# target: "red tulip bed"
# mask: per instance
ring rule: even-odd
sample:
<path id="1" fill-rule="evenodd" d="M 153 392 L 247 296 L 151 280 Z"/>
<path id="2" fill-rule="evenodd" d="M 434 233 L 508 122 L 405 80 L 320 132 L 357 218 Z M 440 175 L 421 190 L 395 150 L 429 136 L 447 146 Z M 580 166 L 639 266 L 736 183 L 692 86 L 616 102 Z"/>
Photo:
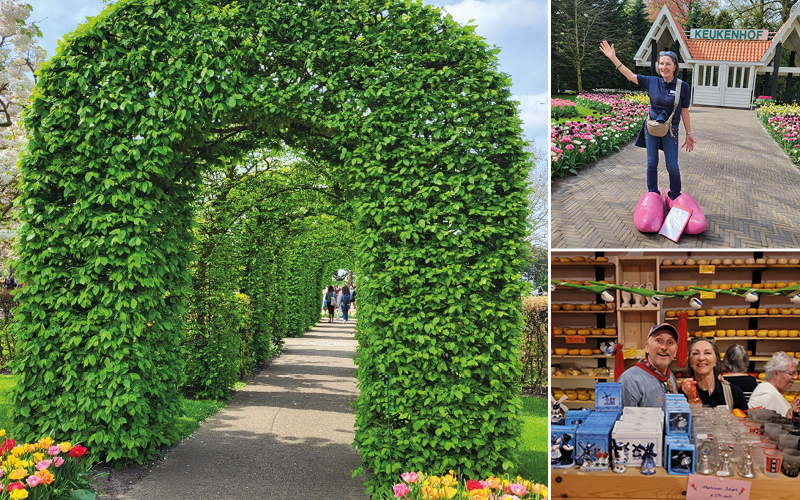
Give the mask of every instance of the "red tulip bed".
<path id="1" fill-rule="evenodd" d="M 575 101 L 581 106 L 603 111 L 608 114 L 599 118 L 588 116 L 582 121 L 568 121 L 560 125 L 554 125 L 551 129 L 551 176 L 556 179 L 568 174 L 577 174 L 578 169 L 618 149 L 637 135 L 646 116 L 649 105 L 641 95 L 607 94 L 581 93 Z"/>

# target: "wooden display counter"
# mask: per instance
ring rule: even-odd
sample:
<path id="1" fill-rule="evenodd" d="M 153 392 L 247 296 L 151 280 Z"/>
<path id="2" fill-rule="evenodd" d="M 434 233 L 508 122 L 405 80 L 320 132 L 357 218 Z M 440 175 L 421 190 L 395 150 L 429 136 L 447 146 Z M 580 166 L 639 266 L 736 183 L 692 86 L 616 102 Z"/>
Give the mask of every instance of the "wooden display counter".
<path id="1" fill-rule="evenodd" d="M 551 478 L 550 499 L 571 499 L 575 500 L 605 498 L 612 499 L 642 500 L 663 499 L 685 499 L 689 476 L 670 475 L 662 468 L 657 468 L 654 476 L 642 476 L 637 468 L 629 468 L 625 474 L 615 474 L 611 471 L 603 472 L 582 472 L 576 469 L 551 469 Z M 736 476 L 730 479 L 753 482 L 749 500 L 794 500 L 800 498 L 800 478 L 789 478 L 782 474 L 775 478 L 767 477 L 762 473 L 754 479 L 746 479 Z"/>

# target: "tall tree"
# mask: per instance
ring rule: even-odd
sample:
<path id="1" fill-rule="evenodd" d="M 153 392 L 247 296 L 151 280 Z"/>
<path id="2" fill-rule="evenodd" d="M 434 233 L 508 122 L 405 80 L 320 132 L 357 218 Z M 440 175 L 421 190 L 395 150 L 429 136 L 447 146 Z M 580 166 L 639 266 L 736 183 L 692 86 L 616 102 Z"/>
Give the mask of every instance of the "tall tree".
<path id="1" fill-rule="evenodd" d="M 736 20 L 736 25 L 744 28 L 765 29 L 776 31 L 788 18 L 793 8 L 798 0 L 728 0 L 728 7 Z"/>
<path id="2" fill-rule="evenodd" d="M 558 70 L 564 73 L 569 81 L 573 75 L 577 92 L 582 92 L 587 81 L 585 74 L 596 68 L 600 57 L 591 57 L 596 55 L 600 42 L 604 39 L 618 40 L 622 31 L 618 18 L 621 14 L 622 3 L 614 0 L 552 0 L 552 36 L 553 46 L 557 52 L 552 54 L 554 62 L 558 59 Z M 598 81 L 589 83 L 587 87 L 597 86 L 601 80 L 610 87 L 608 75 L 602 73 L 607 67 L 597 73 Z M 572 76 L 565 73 L 567 68 L 571 68 Z"/>
<path id="3" fill-rule="evenodd" d="M 648 0 L 648 8 L 650 16 L 650 22 L 654 21 L 661 9 L 666 4 L 678 23 L 685 28 L 689 27 L 693 8 L 699 8 L 700 10 L 715 11 L 718 9 L 718 3 L 713 0 Z"/>

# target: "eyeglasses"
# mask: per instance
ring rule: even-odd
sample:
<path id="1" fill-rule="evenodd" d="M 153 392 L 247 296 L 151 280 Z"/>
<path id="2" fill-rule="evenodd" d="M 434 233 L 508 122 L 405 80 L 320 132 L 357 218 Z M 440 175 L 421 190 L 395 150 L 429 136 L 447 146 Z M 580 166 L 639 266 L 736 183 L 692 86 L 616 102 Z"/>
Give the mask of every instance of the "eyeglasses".
<path id="1" fill-rule="evenodd" d="M 672 56 L 676 56 L 676 53 L 672 51 L 662 51 L 658 54 L 661 56 L 665 55 Z"/>
<path id="2" fill-rule="evenodd" d="M 792 372 L 784 371 L 785 374 L 793 378 L 796 377 L 797 373 L 796 371 Z"/>

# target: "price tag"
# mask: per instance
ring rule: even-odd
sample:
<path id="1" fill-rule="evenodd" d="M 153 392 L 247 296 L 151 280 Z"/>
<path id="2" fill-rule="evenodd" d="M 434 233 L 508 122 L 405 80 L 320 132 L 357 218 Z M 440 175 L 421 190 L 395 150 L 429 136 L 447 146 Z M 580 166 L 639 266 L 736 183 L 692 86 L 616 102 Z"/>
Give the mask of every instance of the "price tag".
<path id="1" fill-rule="evenodd" d="M 699 326 L 716 326 L 717 324 L 717 317 L 715 316 L 708 316 L 704 317 L 700 317 L 699 320 Z"/>
<path id="2" fill-rule="evenodd" d="M 625 359 L 629 359 L 636 358 L 638 354 L 638 350 L 636 348 L 632 348 L 627 350 L 623 351 L 623 358 Z"/>
<path id="3" fill-rule="evenodd" d="M 585 344 L 587 339 L 583 336 L 577 335 L 570 335 L 565 337 L 566 341 L 566 343 L 579 344 Z"/>
<path id="4" fill-rule="evenodd" d="M 711 292 L 701 291 L 700 294 L 700 299 L 714 299 L 716 298 L 716 294 L 715 292 Z"/>
<path id="5" fill-rule="evenodd" d="M 713 265 L 700 265 L 699 268 L 699 273 L 702 274 L 715 274 L 715 266 Z"/>

